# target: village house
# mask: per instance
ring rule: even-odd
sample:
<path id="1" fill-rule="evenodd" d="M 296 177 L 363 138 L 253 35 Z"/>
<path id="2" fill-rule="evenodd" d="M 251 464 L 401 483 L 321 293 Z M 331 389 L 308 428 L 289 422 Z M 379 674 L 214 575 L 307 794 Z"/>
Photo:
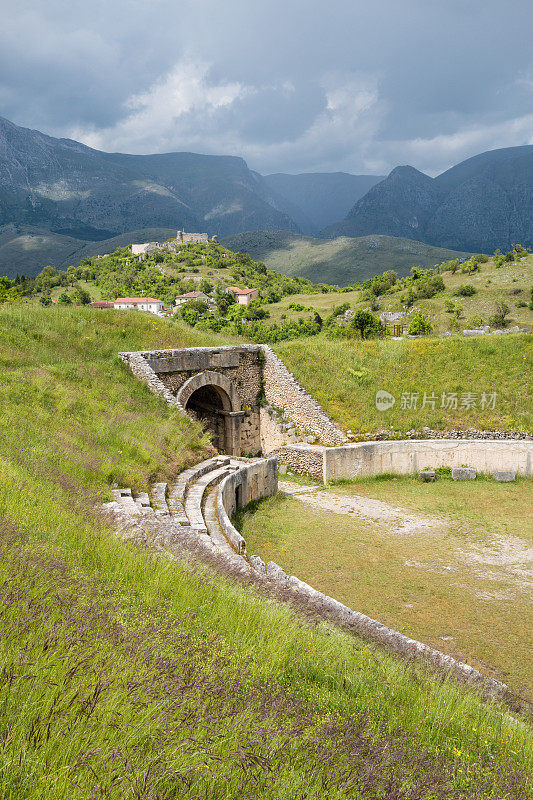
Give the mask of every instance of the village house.
<path id="1" fill-rule="evenodd" d="M 233 286 L 228 286 L 226 292 L 233 294 L 234 297 L 237 303 L 243 305 L 247 305 L 254 299 L 258 298 L 259 290 L 256 288 L 247 288 L 241 289 L 237 287 Z"/>
<path id="2" fill-rule="evenodd" d="M 205 293 L 201 291 L 192 291 L 179 295 L 175 299 L 175 303 L 177 309 L 189 301 L 200 301 L 208 303 L 212 302 L 212 299 Z"/>
<path id="3" fill-rule="evenodd" d="M 162 314 L 164 311 L 164 303 L 160 300 L 148 297 L 146 298 L 139 297 L 135 298 L 117 298 L 113 303 L 114 310 L 134 310 L 147 311 L 154 314 Z"/>
<path id="4" fill-rule="evenodd" d="M 98 309 L 112 309 L 114 308 L 114 304 L 113 302 L 103 301 L 96 301 L 91 303 L 91 307 Z"/>

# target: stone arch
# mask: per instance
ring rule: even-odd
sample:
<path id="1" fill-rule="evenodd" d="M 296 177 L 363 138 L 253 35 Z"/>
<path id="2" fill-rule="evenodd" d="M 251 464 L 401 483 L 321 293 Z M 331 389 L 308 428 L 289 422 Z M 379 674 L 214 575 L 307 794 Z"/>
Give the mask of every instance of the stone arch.
<path id="1" fill-rule="evenodd" d="M 181 405 L 185 408 L 193 393 L 202 387 L 210 385 L 222 390 L 219 394 L 225 410 L 233 412 L 241 411 L 241 402 L 234 383 L 225 375 L 211 370 L 207 370 L 196 374 L 187 380 L 179 389 L 176 396 Z"/>
<path id="2" fill-rule="evenodd" d="M 207 370 L 190 377 L 177 392 L 177 399 L 185 410 L 189 412 L 193 417 L 201 421 L 210 433 L 214 446 L 221 452 L 233 455 L 240 455 L 240 425 L 243 415 L 240 398 L 234 383 L 223 373 Z"/>

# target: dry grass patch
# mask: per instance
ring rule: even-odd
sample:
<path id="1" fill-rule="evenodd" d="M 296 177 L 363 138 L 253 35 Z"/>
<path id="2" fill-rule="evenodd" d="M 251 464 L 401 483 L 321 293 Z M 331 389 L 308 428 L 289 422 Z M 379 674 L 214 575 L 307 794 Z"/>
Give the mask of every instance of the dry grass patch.
<path id="1" fill-rule="evenodd" d="M 520 481 L 515 485 L 497 484 L 488 480 L 466 485 L 446 480 L 424 485 L 412 478 L 381 481 L 368 480 L 295 499 L 279 496 L 262 504 L 253 515 L 246 515 L 241 526 L 250 551 L 274 560 L 296 576 L 356 609 L 470 663 L 511 685 L 518 692 L 533 698 L 533 671 L 527 634 L 533 627 L 531 565 L 530 482 Z M 379 505 L 364 506 L 363 497 L 386 503 L 390 513 L 379 520 Z"/>

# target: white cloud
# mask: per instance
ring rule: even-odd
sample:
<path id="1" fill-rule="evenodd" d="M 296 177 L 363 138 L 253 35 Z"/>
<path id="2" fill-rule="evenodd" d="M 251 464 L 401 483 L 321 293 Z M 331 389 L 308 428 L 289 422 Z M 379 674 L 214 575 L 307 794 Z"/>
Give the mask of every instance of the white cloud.
<path id="1" fill-rule="evenodd" d="M 159 152 L 180 149 L 189 149 L 192 143 L 201 146 L 206 122 L 221 110 L 229 107 L 238 99 L 249 93 L 251 89 L 238 82 L 211 84 L 209 80 L 209 64 L 186 59 L 179 62 L 170 73 L 152 85 L 148 91 L 129 97 L 124 105 L 127 114 L 114 125 L 103 129 L 72 129 L 68 135 L 93 147 L 106 150 L 138 153 Z M 197 125 L 200 118 L 204 125 Z"/>
<path id="2" fill-rule="evenodd" d="M 417 138 L 405 141 L 380 142 L 381 156 L 390 163 L 410 163 L 434 176 L 460 161 L 482 152 L 503 147 L 510 147 L 533 143 L 533 114 L 528 114 L 493 124 L 465 127 L 453 133 L 426 138 Z M 375 143 L 372 148 L 377 149 Z"/>
<path id="3" fill-rule="evenodd" d="M 147 91 L 130 97 L 124 105 L 125 115 L 114 125 L 101 129 L 72 128 L 68 136 L 95 148 L 113 151 L 138 153 L 186 150 L 244 156 L 253 168 L 266 172 L 276 169 L 280 164 L 291 171 L 317 169 L 338 169 L 341 161 L 346 169 L 357 165 L 378 130 L 387 106 L 379 97 L 377 76 L 357 73 L 327 72 L 315 89 L 322 95 L 321 107 L 304 129 L 297 136 L 287 137 L 282 125 L 277 136 L 265 144 L 258 125 L 255 136 L 248 130 L 243 134 L 239 102 L 254 96 L 260 108 L 263 92 L 271 101 L 273 91 L 289 104 L 297 89 L 289 80 L 276 85 L 250 86 L 240 82 L 216 82 L 212 80 L 208 63 L 186 59 L 179 62 L 167 76 L 153 84 Z M 261 113 L 269 114 L 267 106 Z"/>

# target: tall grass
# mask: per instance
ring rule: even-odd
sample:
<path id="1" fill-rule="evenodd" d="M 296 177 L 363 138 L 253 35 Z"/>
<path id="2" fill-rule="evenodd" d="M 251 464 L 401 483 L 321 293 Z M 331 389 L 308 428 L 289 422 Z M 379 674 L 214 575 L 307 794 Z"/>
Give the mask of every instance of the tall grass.
<path id="1" fill-rule="evenodd" d="M 144 488 L 153 474 L 167 476 L 194 457 L 202 457 L 206 446 L 199 428 L 170 409 L 131 378 L 116 359 L 114 349 L 123 334 L 108 317 L 88 311 L 36 310 L 24 334 L 18 329 L 27 322 L 17 310 L 1 312 L 2 403 L 0 453 L 0 669 L 0 797 L 12 800 L 84 798 L 324 798 L 526 798 L 532 761 L 531 734 L 526 724 L 495 703 L 483 703 L 473 692 L 399 661 L 346 635 L 301 621 L 289 608 L 265 601 L 202 567 L 160 559 L 117 540 L 94 510 L 94 502 L 107 495 L 113 475 Z M 124 314 L 126 348 L 192 344 L 190 334 L 169 323 Z M 99 344 L 89 351 L 78 333 L 102 319 Z"/>
<path id="2" fill-rule="evenodd" d="M 489 338 L 466 338 L 362 341 L 356 340 L 328 340 L 323 335 L 276 345 L 276 351 L 288 367 L 323 406 L 346 429 L 357 433 L 390 428 L 402 434 L 410 430 L 421 430 L 424 426 L 439 430 L 478 428 L 484 430 L 521 430 L 533 432 L 533 406 L 531 400 L 530 384 L 533 367 L 533 335 L 511 335 Z M 378 411 L 374 402 L 377 390 L 389 391 L 396 399 L 394 406 L 386 411 Z M 458 409 L 441 408 L 443 394 L 458 393 Z M 417 408 L 402 408 L 402 395 L 418 394 Z M 475 407 L 461 407 L 462 393 L 475 392 Z M 483 391 L 488 395 L 496 391 L 495 408 L 481 406 Z M 423 408 L 424 392 L 428 396 Z M 427 401 L 432 395 L 433 403 Z"/>

